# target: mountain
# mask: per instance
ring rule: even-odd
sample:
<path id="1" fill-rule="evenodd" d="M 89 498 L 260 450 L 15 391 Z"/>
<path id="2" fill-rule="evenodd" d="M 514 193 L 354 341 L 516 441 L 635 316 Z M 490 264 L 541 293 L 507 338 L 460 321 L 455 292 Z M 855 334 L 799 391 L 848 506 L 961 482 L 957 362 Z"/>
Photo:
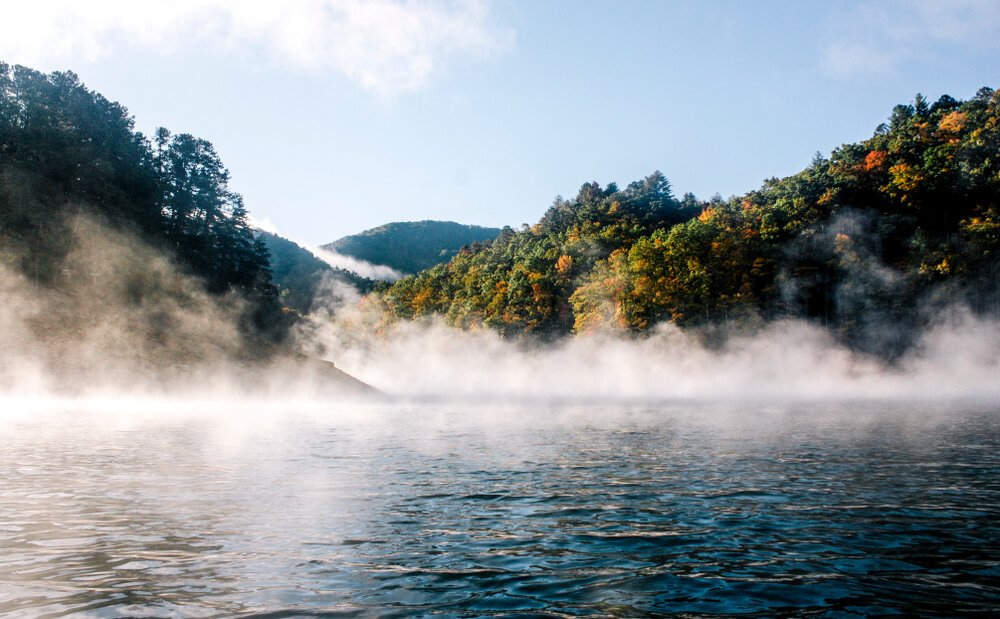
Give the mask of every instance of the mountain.
<path id="1" fill-rule="evenodd" d="M 322 248 L 375 264 L 385 265 L 404 273 L 415 273 L 447 261 L 456 255 L 462 247 L 493 240 L 499 235 L 501 229 L 462 224 L 447 221 L 390 222 L 389 223 L 354 235 L 347 236 L 326 245 Z"/>
<path id="2" fill-rule="evenodd" d="M 303 358 L 288 342 L 295 315 L 282 311 L 272 276 L 272 263 L 264 239 L 254 234 L 241 196 L 229 188 L 229 174 L 211 143 L 194 136 L 157 129 L 151 139 L 134 129 L 134 120 L 124 107 L 85 87 L 73 72 L 44 73 L 0 62 L 0 289 L 4 298 L 0 314 L 4 343 L 0 355 L 0 390 L 21 385 L 27 377 L 66 392 L 112 385 L 216 388 L 227 381 L 253 389 L 264 384 L 279 366 L 295 374 L 307 373 L 334 390 L 363 390 L 367 388 L 326 362 Z M 278 251 L 282 277 L 292 279 L 310 269 Z"/>
<path id="3" fill-rule="evenodd" d="M 550 337 L 609 328 L 641 333 L 664 321 L 710 333 L 719 325 L 753 324 L 795 317 L 825 326 L 834 337 L 852 347 L 890 359 L 900 356 L 943 305 L 962 305 L 979 314 L 1000 315 L 1000 93 L 985 87 L 964 103 L 946 95 L 932 104 L 918 94 L 913 104 L 897 105 L 869 139 L 836 148 L 827 159 L 818 154 L 808 168 L 787 178 L 773 178 L 746 195 L 700 201 L 690 194 L 676 200 L 663 174 L 656 173 L 623 189 L 587 182 L 573 200 L 558 199 L 535 226 L 518 232 L 507 227 L 495 241 L 459 253 L 448 262 L 397 282 L 380 294 L 391 314 L 404 319 L 439 313 L 454 325 L 484 325 L 508 334 L 532 334 Z"/>
<path id="4" fill-rule="evenodd" d="M 287 239 L 268 232 L 257 231 L 270 255 L 270 261 L 273 282 L 278 289 L 280 301 L 284 307 L 292 309 L 302 314 L 308 313 L 311 309 L 322 284 L 327 278 L 349 284 L 362 293 L 370 292 L 376 283 L 346 270 L 335 268 L 318 258 L 308 250 Z"/>
<path id="5" fill-rule="evenodd" d="M 253 237 L 241 196 L 228 188 L 229 175 L 211 143 L 187 134 L 174 135 L 161 127 L 151 140 L 134 129 L 134 121 L 125 108 L 86 88 L 72 72 L 40 73 L 28 68 L 0 63 L 0 245 L 5 263 L 38 284 L 57 288 L 72 285 L 83 265 L 70 260 L 81 219 L 86 219 L 163 251 L 214 296 L 235 292 L 249 302 L 245 327 L 266 330 L 273 326 L 276 292 L 271 282 L 266 249 Z"/>

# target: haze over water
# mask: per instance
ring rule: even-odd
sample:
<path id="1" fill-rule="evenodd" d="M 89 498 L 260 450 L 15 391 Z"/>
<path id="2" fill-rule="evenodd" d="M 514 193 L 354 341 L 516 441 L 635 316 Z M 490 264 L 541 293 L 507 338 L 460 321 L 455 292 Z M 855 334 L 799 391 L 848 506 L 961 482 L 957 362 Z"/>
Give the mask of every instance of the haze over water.
<path id="1" fill-rule="evenodd" d="M 6 418 L 0 426 L 5 446 L 0 455 L 0 613 L 9 616 L 441 616 L 637 616 L 662 613 L 856 616 L 890 613 L 986 613 L 1000 603 L 1000 420 L 995 407 L 970 405 L 822 404 L 774 407 L 730 405 L 474 406 L 385 403 L 292 410 L 258 409 L 231 415 L 215 409 L 133 416 L 94 409 Z"/>

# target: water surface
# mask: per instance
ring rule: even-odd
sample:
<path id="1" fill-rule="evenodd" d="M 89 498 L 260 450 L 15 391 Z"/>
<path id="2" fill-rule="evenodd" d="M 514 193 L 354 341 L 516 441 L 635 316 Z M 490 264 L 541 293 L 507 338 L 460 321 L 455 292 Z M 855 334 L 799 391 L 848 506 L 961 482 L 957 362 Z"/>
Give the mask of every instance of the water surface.
<path id="1" fill-rule="evenodd" d="M 349 410 L 335 405 L 301 414 L 293 410 L 132 418 L 80 411 L 0 421 L 0 614 L 15 616 L 414 616 L 625 616 L 733 614 L 835 616 L 986 613 L 1000 609 L 1000 415 L 986 406 L 827 405 L 786 407 L 692 406 L 529 406 L 381 405 Z"/>

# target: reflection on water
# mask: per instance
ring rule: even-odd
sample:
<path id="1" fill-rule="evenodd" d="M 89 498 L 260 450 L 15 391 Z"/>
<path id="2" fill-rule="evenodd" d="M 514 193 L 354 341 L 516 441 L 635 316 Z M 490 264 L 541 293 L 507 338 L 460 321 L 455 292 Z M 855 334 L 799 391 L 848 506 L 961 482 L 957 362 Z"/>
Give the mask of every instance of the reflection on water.
<path id="1" fill-rule="evenodd" d="M 367 615 L 608 615 L 749 613 L 806 615 L 830 609 L 845 614 L 989 612 L 1000 603 L 1000 414 L 995 412 L 815 407 L 784 411 L 689 409 L 470 409 L 424 405 L 309 415 L 255 416 L 251 421 L 199 416 L 115 424 L 86 413 L 0 423 L 0 614 L 39 616 L 79 613 L 95 616 Z"/>

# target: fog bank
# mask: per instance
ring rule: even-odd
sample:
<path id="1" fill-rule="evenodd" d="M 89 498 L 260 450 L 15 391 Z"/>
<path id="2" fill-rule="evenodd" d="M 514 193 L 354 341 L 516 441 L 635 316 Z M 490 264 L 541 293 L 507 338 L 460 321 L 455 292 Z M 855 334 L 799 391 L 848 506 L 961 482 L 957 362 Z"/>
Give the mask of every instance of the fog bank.
<path id="1" fill-rule="evenodd" d="M 247 394 L 270 397 L 351 393 L 364 389 L 331 366 L 251 337 L 242 326 L 250 318 L 247 304 L 238 294 L 210 295 L 201 280 L 185 273 L 166 253 L 121 230 L 113 230 L 82 216 L 71 223 L 72 235 L 56 281 L 43 284 L 28 278 L 15 267 L 22 262 L 20 256 L 3 255 L 0 266 L 0 395 L 10 398 L 124 397 L 153 394 L 174 397 L 228 397 Z"/>
<path id="2" fill-rule="evenodd" d="M 983 399 L 1000 402 L 1000 323 L 975 317 L 960 307 L 941 312 L 908 354 L 893 364 L 846 349 L 821 327 L 799 320 L 778 321 L 746 333 L 727 336 L 722 345 L 708 345 L 700 334 L 665 323 L 643 337 L 611 333 L 575 337 L 545 346 L 504 339 L 488 329 L 463 331 L 432 320 L 381 325 L 371 309 L 362 304 L 340 309 L 334 318 L 317 319 L 299 334 L 302 344 L 313 353 L 336 361 L 339 367 L 387 393 L 402 396 L 446 398 L 613 400 L 671 399 L 720 400 Z"/>
<path id="3" fill-rule="evenodd" d="M 75 235 L 58 286 L 42 286 L 13 269 L 11 259 L 0 263 L 0 395 L 31 409 L 36 402 L 78 398 L 105 403 L 152 396 L 198 408 L 204 402 L 270 402 L 277 406 L 326 407 L 365 390 L 321 358 L 392 397 L 494 402 L 571 400 L 581 402 L 621 401 L 882 400 L 970 399 L 1000 402 L 1000 324 L 955 306 L 938 312 L 909 352 L 892 364 L 840 346 L 826 329 L 803 321 L 780 321 L 711 338 L 664 323 L 645 337 L 606 332 L 543 344 L 504 339 L 488 329 L 458 330 L 439 320 L 388 323 L 376 300 L 365 300 L 350 286 L 330 279 L 323 288 L 318 310 L 296 328 L 294 349 L 271 355 L 249 347 L 239 327 L 245 308 L 239 297 L 207 295 L 201 282 L 182 273 L 165 254 L 126 235 L 83 219 L 73 224 Z"/>

